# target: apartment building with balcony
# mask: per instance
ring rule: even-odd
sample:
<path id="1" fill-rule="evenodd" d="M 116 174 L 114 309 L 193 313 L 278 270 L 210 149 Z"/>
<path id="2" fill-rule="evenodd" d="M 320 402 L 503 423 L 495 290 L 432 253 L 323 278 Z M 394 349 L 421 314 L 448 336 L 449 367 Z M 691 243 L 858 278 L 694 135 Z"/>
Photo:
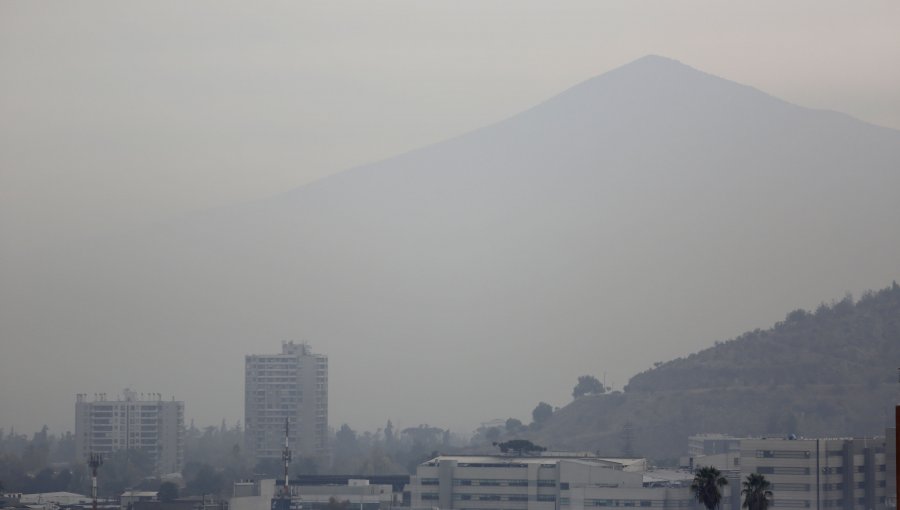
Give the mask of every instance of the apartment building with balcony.
<path id="1" fill-rule="evenodd" d="M 77 458 L 83 462 L 92 453 L 108 456 L 119 450 L 140 450 L 146 453 L 156 466 L 156 471 L 159 475 L 182 471 L 184 457 L 184 401 L 164 401 L 159 393 L 140 394 L 127 388 L 122 395 L 110 401 L 105 394 L 95 394 L 93 400 L 89 400 L 87 394 L 76 394 L 75 425 L 75 445 Z"/>
<path id="2" fill-rule="evenodd" d="M 328 422 L 328 356 L 314 353 L 307 343 L 282 342 L 282 353 L 274 354 L 254 354 L 245 356 L 245 431 L 246 448 L 250 455 L 258 460 L 264 459 L 281 458 L 287 420 L 290 444 L 295 456 L 322 456 L 327 454 Z"/>

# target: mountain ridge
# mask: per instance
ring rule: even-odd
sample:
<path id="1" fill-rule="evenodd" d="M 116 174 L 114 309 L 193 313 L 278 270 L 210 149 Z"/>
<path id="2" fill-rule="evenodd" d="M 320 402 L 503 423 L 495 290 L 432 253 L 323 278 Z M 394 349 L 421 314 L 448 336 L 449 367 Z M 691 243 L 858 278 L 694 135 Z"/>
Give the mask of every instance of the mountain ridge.
<path id="1" fill-rule="evenodd" d="M 577 398 L 548 420 L 542 429 L 530 435 L 542 444 L 616 454 L 623 446 L 623 427 L 630 423 L 639 453 L 668 464 L 686 453 L 688 435 L 718 431 L 739 436 L 804 434 L 810 437 L 859 436 L 884 435 L 884 428 L 891 426 L 888 413 L 898 396 L 895 361 L 900 359 L 900 286 L 895 283 L 876 292 L 867 292 L 855 303 L 851 297 L 820 306 L 812 313 L 798 308 L 767 330 L 756 329 L 687 356 L 668 361 L 632 377 L 624 392 Z M 827 354 L 811 360 L 809 354 L 814 348 Z"/>
<path id="2" fill-rule="evenodd" d="M 388 418 L 377 402 L 358 395 L 359 381 L 376 381 L 396 401 L 428 403 L 390 416 L 413 423 L 427 421 L 460 428 L 495 410 L 499 398 L 507 415 L 526 415 L 536 400 L 557 401 L 569 394 L 569 372 L 610 371 L 610 380 L 623 380 L 649 363 L 648 352 L 662 360 L 831 294 L 871 287 L 896 273 L 900 247 L 893 223 L 900 213 L 893 190 L 900 188 L 900 134 L 768 100 L 745 90 L 665 62 L 655 83 L 629 78 L 617 86 L 630 100 L 594 88 L 590 103 L 565 93 L 524 114 L 438 144 L 335 175 L 275 197 L 68 250 L 5 269 L 9 284 L 0 289 L 0 320 L 9 336 L 29 345 L 22 352 L 34 358 L 53 351 L 74 361 L 60 373 L 88 391 L 92 380 L 125 381 L 197 402 L 198 418 L 219 422 L 221 409 L 233 409 L 232 395 L 240 394 L 240 361 L 247 352 L 267 352 L 283 339 L 309 340 L 317 351 L 331 354 L 337 419 L 374 428 Z M 118 366 L 90 379 L 73 367 L 93 362 L 87 352 L 125 353 L 120 340 L 149 364 L 134 370 Z M 669 68 L 689 74 L 716 91 L 712 95 L 684 84 L 676 104 L 644 96 L 640 86 L 664 86 Z M 500 358 L 541 377 L 495 378 Z M 198 383 L 188 375 L 205 365 L 230 368 L 209 373 Z M 19 395 L 0 389 L 0 400 L 26 406 Z M 46 394 L 41 399 L 66 407 L 69 398 Z M 433 368 L 466 366 L 471 377 Z M 161 381 L 152 366 L 166 366 L 173 376 Z M 0 362 L 9 375 L 21 369 L 16 363 Z M 653 58 L 637 66 L 655 68 Z"/>

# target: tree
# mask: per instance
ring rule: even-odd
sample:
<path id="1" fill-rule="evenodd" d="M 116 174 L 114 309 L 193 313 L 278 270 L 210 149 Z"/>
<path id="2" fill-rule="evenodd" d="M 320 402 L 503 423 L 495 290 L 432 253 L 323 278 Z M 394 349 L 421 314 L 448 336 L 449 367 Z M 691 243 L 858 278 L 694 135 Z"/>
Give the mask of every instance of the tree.
<path id="1" fill-rule="evenodd" d="M 443 437 L 444 430 L 438 427 L 433 427 L 426 424 L 421 424 L 417 427 L 411 427 L 402 430 L 402 434 L 406 435 L 412 439 L 414 445 L 429 447 L 440 445 Z"/>
<path id="2" fill-rule="evenodd" d="M 201 495 L 212 494 L 217 495 L 221 493 L 224 488 L 225 482 L 221 473 L 217 472 L 213 467 L 207 464 L 200 464 L 192 469 L 195 473 L 193 477 L 187 478 L 186 489 L 190 494 L 197 495 Z M 184 471 L 188 471 L 187 465 Z"/>
<path id="3" fill-rule="evenodd" d="M 335 497 L 330 497 L 328 502 L 325 507 L 325 510 L 348 510 L 350 506 L 349 500 L 338 501 Z"/>
<path id="4" fill-rule="evenodd" d="M 533 422 L 538 425 L 542 425 L 548 419 L 552 416 L 553 412 L 553 408 L 548 404 L 544 402 L 540 402 L 532 412 Z"/>
<path id="5" fill-rule="evenodd" d="M 745 497 L 741 508 L 746 508 L 749 510 L 767 510 L 772 498 L 772 493 L 769 489 L 771 485 L 769 481 L 761 474 L 751 473 L 742 484 L 743 488 L 741 493 Z"/>
<path id="6" fill-rule="evenodd" d="M 505 426 L 507 433 L 514 433 L 519 431 L 523 429 L 524 427 L 523 423 L 519 420 L 514 418 L 508 418 L 505 423 Z"/>
<path id="7" fill-rule="evenodd" d="M 697 468 L 691 487 L 691 488 L 697 500 L 709 510 L 714 510 L 719 508 L 722 498 L 722 488 L 728 484 L 727 479 L 723 476 L 719 470 L 711 466 Z"/>
<path id="8" fill-rule="evenodd" d="M 494 442 L 500 438 L 502 432 L 499 427 L 489 427 L 485 432 L 485 436 L 489 441 Z"/>
<path id="9" fill-rule="evenodd" d="M 99 470 L 100 479 L 104 481 L 100 488 L 103 493 L 108 496 L 117 495 L 126 489 L 134 487 L 143 479 L 151 475 L 155 468 L 154 463 L 147 452 L 139 449 L 129 449 L 125 450 L 117 450 L 108 456 L 104 456 L 103 463 Z"/>
<path id="10" fill-rule="evenodd" d="M 359 445 L 357 435 L 357 433 L 345 423 L 340 428 L 335 435 L 335 445 L 334 452 L 336 457 L 346 459 L 359 453 Z"/>
<path id="11" fill-rule="evenodd" d="M 391 421 L 392 420 L 388 420 L 384 429 L 384 437 L 386 446 L 389 450 L 393 448 L 395 441 L 394 427 Z"/>
<path id="12" fill-rule="evenodd" d="M 158 500 L 162 502 L 170 502 L 178 498 L 179 494 L 178 487 L 175 483 L 168 481 L 162 483 L 159 487 L 158 492 Z"/>
<path id="13" fill-rule="evenodd" d="M 596 377 L 589 375 L 578 376 L 578 381 L 572 392 L 573 398 L 578 398 L 585 395 L 592 395 L 605 393 L 605 388 L 601 382 Z"/>
<path id="14" fill-rule="evenodd" d="M 520 456 L 532 453 L 544 452 L 546 448 L 535 444 L 528 440 L 515 439 L 501 443 L 494 443 L 495 446 L 499 447 L 502 453 L 506 453 L 513 452 Z"/>

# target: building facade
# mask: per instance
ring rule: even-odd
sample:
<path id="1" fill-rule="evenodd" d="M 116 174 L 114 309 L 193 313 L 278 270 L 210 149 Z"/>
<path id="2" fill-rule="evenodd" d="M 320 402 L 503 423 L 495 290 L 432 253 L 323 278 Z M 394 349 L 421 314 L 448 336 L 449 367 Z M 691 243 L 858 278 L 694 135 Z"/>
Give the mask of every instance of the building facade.
<path id="1" fill-rule="evenodd" d="M 862 510 L 878 510 L 886 508 L 887 471 L 884 438 L 864 439 L 742 439 L 740 461 L 742 480 L 752 473 L 762 474 L 772 485 L 773 499 L 769 509 Z"/>
<path id="2" fill-rule="evenodd" d="M 645 459 L 620 459 L 554 454 L 543 454 L 535 456 L 440 456 L 418 466 L 416 474 L 410 481 L 411 503 L 412 508 L 432 508 L 464 510 L 582 510 L 600 507 L 629 507 L 697 509 L 698 505 L 689 488 L 692 475 L 684 471 L 681 477 L 655 476 L 648 469 Z"/>
<path id="3" fill-rule="evenodd" d="M 283 342 L 281 354 L 267 354 L 247 355 L 245 359 L 245 413 L 246 449 L 252 457 L 258 459 L 280 459 L 284 445 L 285 423 L 289 424 L 289 437 L 292 451 L 298 456 L 323 456 L 327 454 L 328 418 L 328 361 L 326 356 L 313 353 L 307 343 Z"/>
<path id="4" fill-rule="evenodd" d="M 146 453 L 155 464 L 157 473 L 161 475 L 182 471 L 184 456 L 184 401 L 164 401 L 158 393 L 142 394 L 127 389 L 115 400 L 108 400 L 105 394 L 96 394 L 94 400 L 89 401 L 86 394 L 76 394 L 75 443 L 77 458 L 83 461 L 92 453 L 108 456 L 119 450 L 140 450 Z"/>

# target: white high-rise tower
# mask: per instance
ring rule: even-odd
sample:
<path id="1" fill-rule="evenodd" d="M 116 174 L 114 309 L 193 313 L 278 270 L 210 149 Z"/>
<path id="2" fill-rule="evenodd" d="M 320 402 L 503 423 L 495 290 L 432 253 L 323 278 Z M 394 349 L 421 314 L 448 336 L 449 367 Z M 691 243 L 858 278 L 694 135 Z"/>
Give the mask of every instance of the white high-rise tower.
<path id="1" fill-rule="evenodd" d="M 289 424 L 289 440 L 297 456 L 321 456 L 327 454 L 328 406 L 328 361 L 326 356 L 313 353 L 307 343 L 283 342 L 281 354 L 263 354 L 247 355 L 245 359 L 245 411 L 246 445 L 248 453 L 256 459 L 281 459 L 285 436 L 285 422 Z"/>

